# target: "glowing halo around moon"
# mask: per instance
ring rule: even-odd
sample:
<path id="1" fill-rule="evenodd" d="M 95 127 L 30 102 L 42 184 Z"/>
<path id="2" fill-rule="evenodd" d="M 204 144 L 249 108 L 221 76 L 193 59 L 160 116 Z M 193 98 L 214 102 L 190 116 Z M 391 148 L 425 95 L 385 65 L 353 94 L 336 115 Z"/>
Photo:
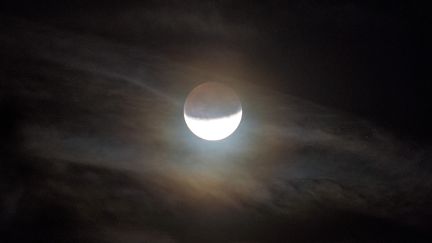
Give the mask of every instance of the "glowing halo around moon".
<path id="1" fill-rule="evenodd" d="M 238 127 L 242 118 L 242 107 L 239 99 L 232 89 L 222 84 L 214 82 L 206 82 L 196 87 L 189 93 L 184 106 L 184 118 L 187 125 L 193 134 L 203 139 L 211 141 L 215 141 L 224 139 L 231 135 Z"/>

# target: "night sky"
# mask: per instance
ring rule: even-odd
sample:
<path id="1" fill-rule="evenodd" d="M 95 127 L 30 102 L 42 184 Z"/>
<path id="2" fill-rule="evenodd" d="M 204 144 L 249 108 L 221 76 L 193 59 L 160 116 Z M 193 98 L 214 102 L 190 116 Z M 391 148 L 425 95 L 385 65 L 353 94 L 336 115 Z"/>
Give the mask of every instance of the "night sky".
<path id="1" fill-rule="evenodd" d="M 412 1 L 158 1 L 32 1 L 16 0 L 0 4 L 0 242 L 137 242 L 249 242 L 432 242 L 432 136 L 429 116 L 431 100 L 426 84 L 431 79 L 425 63 L 430 63 L 425 39 L 431 25 L 427 21 L 428 8 Z M 183 119 L 183 105 L 189 92 L 202 82 L 220 82 L 235 90 L 243 106 L 243 118 L 238 129 L 227 139 L 214 142 L 202 140 L 190 132 Z"/>

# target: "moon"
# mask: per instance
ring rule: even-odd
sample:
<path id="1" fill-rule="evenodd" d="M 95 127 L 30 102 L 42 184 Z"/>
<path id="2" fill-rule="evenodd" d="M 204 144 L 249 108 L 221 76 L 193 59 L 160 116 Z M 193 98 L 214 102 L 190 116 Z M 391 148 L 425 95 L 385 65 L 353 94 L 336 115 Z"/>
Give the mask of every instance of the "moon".
<path id="1" fill-rule="evenodd" d="M 242 118 L 242 108 L 240 100 L 234 91 L 234 90 L 223 84 L 215 82 L 206 82 L 194 88 L 187 97 L 184 106 L 184 118 L 187 125 L 191 132 L 200 138 L 211 141 L 215 141 L 224 139 L 231 135 L 238 127 Z"/>

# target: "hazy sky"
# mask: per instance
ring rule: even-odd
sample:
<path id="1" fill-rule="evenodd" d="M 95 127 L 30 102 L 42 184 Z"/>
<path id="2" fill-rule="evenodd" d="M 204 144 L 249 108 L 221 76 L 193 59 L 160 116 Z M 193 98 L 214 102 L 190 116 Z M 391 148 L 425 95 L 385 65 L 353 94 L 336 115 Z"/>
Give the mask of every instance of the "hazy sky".
<path id="1" fill-rule="evenodd" d="M 0 109 L 2 116 L 0 123 L 0 206 L 1 242 L 431 242 L 429 220 L 432 213 L 432 169 L 427 96 L 423 88 L 425 79 L 424 8 L 402 2 L 376 3 L 372 1 L 333 1 L 324 4 L 317 1 L 272 2 L 268 3 L 217 1 L 156 1 L 88 2 L 19 1 L 3 4 L 0 13 Z M 226 140 L 211 142 L 199 139 L 190 132 L 183 119 L 183 105 L 189 90 L 206 81 L 222 82 L 234 89 L 242 102 L 243 119 L 237 131 Z"/>

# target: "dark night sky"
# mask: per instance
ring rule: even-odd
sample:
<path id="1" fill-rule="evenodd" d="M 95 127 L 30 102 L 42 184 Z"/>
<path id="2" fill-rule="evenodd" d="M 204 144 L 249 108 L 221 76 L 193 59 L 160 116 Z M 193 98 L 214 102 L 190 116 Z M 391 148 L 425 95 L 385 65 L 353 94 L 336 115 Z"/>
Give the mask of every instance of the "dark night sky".
<path id="1" fill-rule="evenodd" d="M 0 242 L 432 242 L 429 219 L 432 215 L 431 119 L 427 116 L 431 102 L 426 84 L 430 76 L 426 71 L 427 7 L 411 1 L 209 1 L 18 1 L 0 4 L 0 147 Z M 198 139 L 190 133 L 183 121 L 182 106 L 186 96 L 193 87 L 205 81 L 224 82 L 237 91 L 244 109 L 243 121 L 234 135 L 224 141 L 213 143 Z"/>

